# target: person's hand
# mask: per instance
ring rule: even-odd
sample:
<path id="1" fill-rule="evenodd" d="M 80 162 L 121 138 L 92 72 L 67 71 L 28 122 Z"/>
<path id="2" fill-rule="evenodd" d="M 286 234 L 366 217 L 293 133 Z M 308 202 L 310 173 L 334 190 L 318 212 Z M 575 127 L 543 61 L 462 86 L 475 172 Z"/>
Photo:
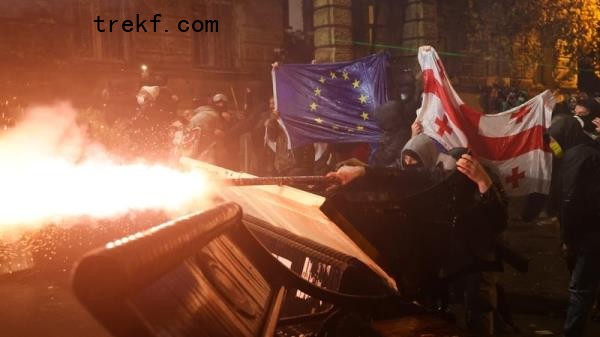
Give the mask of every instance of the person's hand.
<path id="1" fill-rule="evenodd" d="M 470 179 L 477 184 L 479 189 L 480 193 L 486 193 L 493 183 L 492 180 L 483 167 L 472 155 L 467 154 L 463 154 L 456 164 L 459 171 L 464 174 Z"/>
<path id="2" fill-rule="evenodd" d="M 422 133 L 423 131 L 423 127 L 421 122 L 419 121 L 415 121 L 411 126 L 411 137 L 414 137 Z"/>
<path id="3" fill-rule="evenodd" d="M 271 64 L 272 68 L 275 69 L 279 67 L 279 63 L 277 62 L 275 62 Z"/>
<path id="4" fill-rule="evenodd" d="M 593 119 L 592 122 L 595 125 L 596 129 L 595 127 L 596 132 L 600 133 L 600 118 L 598 117 L 597 117 Z"/>
<path id="5" fill-rule="evenodd" d="M 345 185 L 349 183 L 353 180 L 359 177 L 364 175 L 366 171 L 364 166 L 349 166 L 345 165 L 341 167 L 335 172 L 331 172 L 327 174 L 327 177 L 332 177 L 337 179 L 341 185 Z"/>

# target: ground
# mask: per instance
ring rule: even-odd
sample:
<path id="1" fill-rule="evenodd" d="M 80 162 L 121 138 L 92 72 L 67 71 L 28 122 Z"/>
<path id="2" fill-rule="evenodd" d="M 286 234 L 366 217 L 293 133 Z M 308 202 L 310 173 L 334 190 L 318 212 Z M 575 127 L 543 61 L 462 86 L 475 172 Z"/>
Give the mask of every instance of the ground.
<path id="1" fill-rule="evenodd" d="M 505 234 L 505 239 L 517 250 L 531 259 L 529 272 L 525 274 L 520 274 L 510 267 L 506 267 L 505 273 L 502 274 L 500 280 L 507 290 L 515 320 L 522 332 L 519 336 L 561 336 L 563 323 L 567 307 L 569 275 L 561 252 L 559 236 L 559 226 L 556 218 L 543 215 L 531 223 L 521 221 L 518 212 L 522 205 L 518 200 L 514 200 L 508 229 Z M 600 322 L 589 321 L 586 337 L 600 336 Z"/>
<path id="2" fill-rule="evenodd" d="M 566 307 L 568 276 L 564 262 L 561 257 L 559 246 L 557 221 L 552 218 L 543 218 L 531 223 L 520 222 L 515 216 L 511 221 L 505 238 L 518 250 L 531 258 L 530 271 L 523 275 L 508 267 L 500 279 L 508 293 L 515 321 L 521 330 L 521 334 L 513 334 L 504 336 L 560 336 Z M 31 271 L 9 276 L 0 276 L 0 336 L 31 337 L 37 336 L 54 337 L 83 336 L 90 337 L 108 337 L 109 335 L 78 303 L 69 290 L 68 285 L 68 271 L 63 270 L 49 279 L 44 271 Z M 600 336 L 600 322 L 590 322 L 586 336 Z"/>

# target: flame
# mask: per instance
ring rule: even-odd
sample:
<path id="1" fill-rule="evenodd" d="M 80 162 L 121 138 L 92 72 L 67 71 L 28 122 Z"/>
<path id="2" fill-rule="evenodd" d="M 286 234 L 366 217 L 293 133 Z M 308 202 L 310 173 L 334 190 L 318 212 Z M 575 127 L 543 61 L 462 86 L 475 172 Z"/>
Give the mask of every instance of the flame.
<path id="1" fill-rule="evenodd" d="M 183 172 L 163 165 L 138 163 L 121 164 L 97 143 L 92 142 L 86 134 L 86 129 L 76 124 L 77 113 L 70 106 L 63 104 L 52 107 L 40 107 L 29 110 L 24 120 L 14 128 L 0 135 L 0 233 L 12 229 L 59 222 L 78 217 L 107 218 L 122 215 L 132 210 L 158 209 L 168 211 L 180 211 L 205 197 L 208 190 L 207 180 L 199 171 Z"/>

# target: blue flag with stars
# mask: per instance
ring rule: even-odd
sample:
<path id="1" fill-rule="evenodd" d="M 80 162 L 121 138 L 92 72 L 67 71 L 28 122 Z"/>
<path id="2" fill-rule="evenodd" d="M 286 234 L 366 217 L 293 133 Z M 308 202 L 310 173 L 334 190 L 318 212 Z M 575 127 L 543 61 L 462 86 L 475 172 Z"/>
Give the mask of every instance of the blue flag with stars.
<path id="1" fill-rule="evenodd" d="M 386 71 L 387 55 L 382 53 L 373 55 L 350 62 L 322 64 L 293 64 L 281 65 L 273 69 L 273 81 L 276 105 L 282 121 L 289 136 L 291 148 L 315 142 L 340 143 L 357 142 L 377 143 L 380 138 L 380 131 L 373 117 L 374 109 L 385 102 L 387 98 Z"/>

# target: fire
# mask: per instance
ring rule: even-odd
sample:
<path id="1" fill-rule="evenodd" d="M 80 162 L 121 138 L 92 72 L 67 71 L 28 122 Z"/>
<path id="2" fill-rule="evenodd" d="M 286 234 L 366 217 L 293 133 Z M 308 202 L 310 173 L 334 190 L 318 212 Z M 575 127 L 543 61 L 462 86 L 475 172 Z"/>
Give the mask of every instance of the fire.
<path id="1" fill-rule="evenodd" d="M 122 215 L 132 210 L 156 209 L 177 212 L 195 202 L 205 199 L 208 186 L 205 177 L 199 172 L 183 172 L 163 165 L 138 163 L 128 164 L 120 163 L 98 144 L 90 141 L 85 129 L 76 124 L 76 112 L 66 104 L 50 108 L 37 108 L 29 111 L 26 118 L 14 128 L 0 135 L 0 234 L 8 230 L 50 223 L 57 223 L 79 217 L 106 218 Z"/>

